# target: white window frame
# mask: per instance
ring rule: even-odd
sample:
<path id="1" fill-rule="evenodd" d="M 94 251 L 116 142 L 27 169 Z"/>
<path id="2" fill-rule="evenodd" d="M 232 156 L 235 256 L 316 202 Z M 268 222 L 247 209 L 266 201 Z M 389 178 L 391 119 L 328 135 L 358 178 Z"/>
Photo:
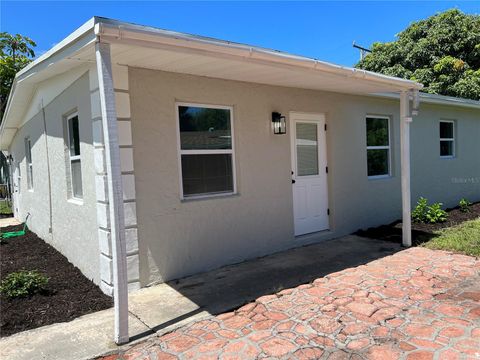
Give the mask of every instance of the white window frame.
<path id="1" fill-rule="evenodd" d="M 177 150 L 178 158 L 179 178 L 180 200 L 189 200 L 207 198 L 211 198 L 229 196 L 237 194 L 236 171 L 235 150 L 234 121 L 233 106 L 218 105 L 184 102 L 175 102 L 175 112 L 177 135 Z M 179 110 L 180 106 L 205 108 L 229 110 L 230 114 L 231 145 L 231 149 L 212 149 L 190 150 L 185 150 L 181 149 L 180 125 Z M 211 193 L 206 193 L 197 195 L 185 196 L 183 189 L 182 159 L 182 155 L 205 155 L 208 154 L 231 154 L 233 185 L 233 191 L 229 192 Z"/>
<path id="2" fill-rule="evenodd" d="M 78 160 L 80 163 L 80 168 L 82 163 L 81 156 L 81 149 L 79 155 L 72 156 L 70 150 L 71 149 L 70 145 L 70 119 L 77 117 L 79 122 L 78 112 L 73 112 L 65 117 L 66 123 L 67 135 L 66 133 L 67 141 L 67 152 L 69 157 L 70 185 L 70 191 L 69 198 L 75 202 L 83 203 L 83 179 L 79 179 L 82 181 L 82 197 L 76 197 L 73 190 L 73 179 L 72 162 Z M 79 124 L 79 148 L 80 146 L 80 122 Z"/>
<path id="3" fill-rule="evenodd" d="M 27 185 L 27 190 L 32 191 L 33 191 L 34 187 L 33 180 L 33 171 L 32 152 L 31 141 L 30 137 L 25 137 L 25 155 L 26 163 Z"/>
<path id="4" fill-rule="evenodd" d="M 368 150 L 388 150 L 388 170 L 387 174 L 367 176 L 369 180 L 382 179 L 392 178 L 392 168 L 391 164 L 392 162 L 391 139 L 391 117 L 383 115 L 374 115 L 370 114 L 365 116 L 365 129 L 367 157 L 367 175 L 368 173 Z M 367 127 L 367 122 L 369 118 L 383 119 L 387 119 L 388 133 L 388 146 L 368 146 Z"/>
<path id="5" fill-rule="evenodd" d="M 455 143 L 455 121 L 453 120 L 446 120 L 443 119 L 439 120 L 439 132 L 440 134 L 440 129 L 441 123 L 448 123 L 452 124 L 452 138 L 441 138 L 439 133 L 439 145 L 440 145 L 442 141 L 448 141 L 452 142 L 452 155 L 441 155 L 440 153 L 440 158 L 444 159 L 448 159 L 455 158 L 456 154 Z"/>

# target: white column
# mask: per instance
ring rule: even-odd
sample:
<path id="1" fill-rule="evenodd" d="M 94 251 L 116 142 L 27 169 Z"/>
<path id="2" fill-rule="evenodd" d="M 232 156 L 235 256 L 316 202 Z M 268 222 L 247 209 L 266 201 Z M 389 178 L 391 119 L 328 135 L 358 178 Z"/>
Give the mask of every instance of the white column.
<path id="1" fill-rule="evenodd" d="M 401 179 L 402 201 L 402 242 L 403 246 L 409 247 L 412 245 L 411 234 L 411 203 L 410 180 L 410 123 L 411 121 L 409 105 L 410 101 L 409 97 L 410 93 L 409 91 L 402 91 L 400 94 L 400 125 L 401 159 Z"/>
<path id="2" fill-rule="evenodd" d="M 96 42 L 96 55 L 103 133 L 105 145 L 105 158 L 107 178 L 109 213 L 109 223 L 111 231 L 111 238 L 113 261 L 113 287 L 115 322 L 114 327 L 114 340 L 118 345 L 129 341 L 128 329 L 128 288 L 125 235 L 125 225 L 123 203 L 123 193 L 119 145 L 118 140 L 118 129 L 111 61 L 110 52 L 110 44 Z"/>

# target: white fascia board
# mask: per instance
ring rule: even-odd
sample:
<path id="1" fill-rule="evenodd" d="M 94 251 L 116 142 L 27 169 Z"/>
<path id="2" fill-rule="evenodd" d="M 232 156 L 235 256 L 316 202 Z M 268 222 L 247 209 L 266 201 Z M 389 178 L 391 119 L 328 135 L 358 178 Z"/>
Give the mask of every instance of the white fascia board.
<path id="1" fill-rule="evenodd" d="M 267 62 L 294 66 L 300 68 L 307 68 L 347 77 L 354 79 L 358 78 L 373 82 L 391 85 L 392 91 L 419 89 L 424 88 L 422 84 L 412 81 L 384 75 L 360 69 L 336 65 L 311 58 L 304 57 L 273 50 L 193 35 L 164 30 L 156 28 L 131 24 L 103 18 L 97 18 L 98 22 L 95 27 L 95 34 L 105 41 L 117 41 L 128 40 L 142 42 L 147 42 L 207 51 L 212 55 L 219 54 L 241 57 L 245 59 L 260 60 Z"/>
<path id="2" fill-rule="evenodd" d="M 480 101 L 441 95 L 435 94 L 424 93 L 420 92 L 420 101 L 424 103 L 431 104 L 437 104 L 441 105 L 462 107 L 469 108 L 480 109 Z M 399 94 L 393 93 L 380 93 L 376 94 L 372 94 L 369 96 L 399 100 Z"/>

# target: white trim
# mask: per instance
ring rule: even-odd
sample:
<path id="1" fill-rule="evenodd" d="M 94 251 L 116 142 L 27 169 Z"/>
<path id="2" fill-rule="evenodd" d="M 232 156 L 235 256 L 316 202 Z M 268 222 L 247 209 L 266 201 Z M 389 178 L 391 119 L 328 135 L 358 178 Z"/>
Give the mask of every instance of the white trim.
<path id="1" fill-rule="evenodd" d="M 128 280 L 125 232 L 125 209 L 123 199 L 123 192 L 120 155 L 118 140 L 117 118 L 110 49 L 110 44 L 97 42 L 95 47 L 102 121 L 103 137 L 105 144 L 105 158 L 107 174 L 108 192 L 108 207 L 109 223 L 111 231 L 113 270 L 114 325 L 114 341 L 119 345 L 129 341 L 128 323 Z"/>
<path id="2" fill-rule="evenodd" d="M 237 194 L 236 168 L 235 151 L 234 118 L 234 106 L 206 104 L 189 102 L 175 102 L 175 112 L 177 141 L 177 151 L 179 175 L 179 184 L 180 198 L 182 201 L 187 200 L 201 199 L 228 196 Z M 181 144 L 180 129 L 179 106 L 215 109 L 229 110 L 230 114 L 231 149 L 210 149 L 188 150 L 181 150 Z M 197 195 L 185 196 L 183 190 L 182 155 L 205 155 L 207 154 L 231 154 L 233 191 L 206 193 L 199 194 Z"/>
<path id="3" fill-rule="evenodd" d="M 409 248 L 412 244 L 411 221 L 411 212 L 410 163 L 410 123 L 412 119 L 410 116 L 410 91 L 402 91 L 400 95 L 400 144 L 401 166 L 401 182 L 402 204 L 402 245 Z"/>
<path id="4" fill-rule="evenodd" d="M 440 145 L 442 141 L 447 141 L 452 142 L 452 155 L 443 155 L 443 157 L 440 153 L 440 158 L 443 159 L 452 159 L 456 157 L 456 150 L 455 148 L 456 144 L 455 137 L 456 139 L 455 132 L 455 128 L 456 128 L 454 120 L 446 120 L 440 119 L 438 123 L 439 125 L 439 131 L 440 129 L 441 123 L 448 123 L 452 124 L 452 138 L 443 138 L 439 137 L 439 145 Z"/>
<path id="5" fill-rule="evenodd" d="M 81 172 L 80 180 L 82 183 L 82 197 L 76 197 L 73 190 L 74 186 L 74 183 L 72 167 L 72 161 L 80 161 L 80 169 L 82 166 L 81 154 L 80 145 L 80 126 L 78 114 L 78 111 L 75 111 L 64 117 L 66 122 L 67 130 L 67 151 L 69 158 L 70 182 L 70 190 L 69 199 L 76 200 L 72 203 L 79 203 L 83 204 L 83 181 L 82 177 L 84 172 Z M 70 133 L 70 120 L 75 117 L 77 117 L 78 124 L 79 138 L 79 147 L 80 155 L 76 155 L 72 156 L 70 150 L 71 152 Z"/>
<path id="6" fill-rule="evenodd" d="M 392 165 L 391 134 L 391 117 L 384 115 L 371 115 L 367 114 L 365 118 L 365 128 L 367 131 L 367 120 L 369 118 L 379 119 L 383 119 L 387 120 L 388 130 L 388 146 L 368 146 L 368 135 L 366 130 L 365 134 L 366 134 L 367 145 L 366 147 L 367 153 L 367 176 L 369 180 L 375 180 L 392 178 Z M 386 174 L 374 175 L 368 176 L 368 150 L 388 150 L 388 171 Z"/>

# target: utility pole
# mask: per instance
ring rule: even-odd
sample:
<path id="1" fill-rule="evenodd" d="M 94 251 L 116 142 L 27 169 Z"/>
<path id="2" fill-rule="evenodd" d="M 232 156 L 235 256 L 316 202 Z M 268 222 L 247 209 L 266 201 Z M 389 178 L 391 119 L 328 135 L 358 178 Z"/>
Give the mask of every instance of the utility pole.
<path id="1" fill-rule="evenodd" d="M 356 44 L 354 40 L 352 46 L 360 50 L 360 60 L 363 60 L 367 54 L 373 52 L 369 49 Z"/>

